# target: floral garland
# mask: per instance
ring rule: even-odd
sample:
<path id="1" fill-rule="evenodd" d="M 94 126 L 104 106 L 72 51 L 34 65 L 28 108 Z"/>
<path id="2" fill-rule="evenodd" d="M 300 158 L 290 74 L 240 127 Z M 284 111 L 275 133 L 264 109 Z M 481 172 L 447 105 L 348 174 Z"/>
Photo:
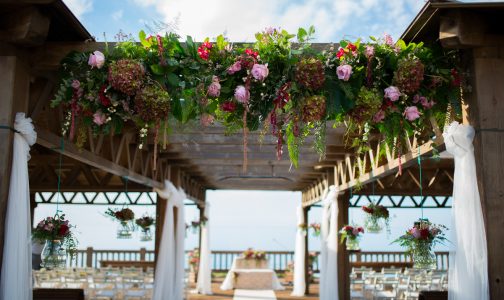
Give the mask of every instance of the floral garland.
<path id="1" fill-rule="evenodd" d="M 142 31 L 139 35 L 140 44 L 130 40 L 118 42 L 111 50 L 107 46 L 104 52 L 96 51 L 70 54 L 62 63 L 62 78 L 52 106 L 62 106 L 66 112 L 62 132 L 72 140 L 77 136 L 77 145 L 85 145 L 88 127 L 96 134 L 121 131 L 127 122 L 135 125 L 139 133 L 139 147 L 142 148 L 149 132 L 153 133 L 155 150 L 160 142 L 159 134 L 166 136 L 170 117 L 184 124 L 197 118 L 204 127 L 216 121 L 224 125 L 228 132 L 243 130 L 245 147 L 248 132 L 263 128 L 277 138 L 276 155 L 281 160 L 286 144 L 291 162 L 297 167 L 300 148 L 307 136 L 314 135 L 314 148 L 323 158 L 325 149 L 325 135 L 326 121 L 333 120 L 346 126 L 348 145 L 355 147 L 357 152 L 367 150 L 372 141 L 371 134 L 376 131 L 382 134 L 387 145 L 401 153 L 403 137 L 415 135 L 422 140 L 431 139 L 434 134 L 429 124 L 433 117 L 442 127 L 448 104 L 458 108 L 461 77 L 455 66 L 456 55 L 437 47 L 428 47 L 421 43 L 393 42 L 390 36 L 379 39 L 371 37 L 369 43 L 341 41 L 337 50 L 334 46 L 321 52 L 314 50 L 309 43 L 315 31 L 312 26 L 308 30 L 300 28 L 295 35 L 283 30 L 269 28 L 256 34 L 256 42 L 249 45 L 232 45 L 221 34 L 212 43 L 208 38 L 198 45 L 189 36 L 183 45 L 176 34 L 170 33 L 165 36 L 148 36 Z"/>

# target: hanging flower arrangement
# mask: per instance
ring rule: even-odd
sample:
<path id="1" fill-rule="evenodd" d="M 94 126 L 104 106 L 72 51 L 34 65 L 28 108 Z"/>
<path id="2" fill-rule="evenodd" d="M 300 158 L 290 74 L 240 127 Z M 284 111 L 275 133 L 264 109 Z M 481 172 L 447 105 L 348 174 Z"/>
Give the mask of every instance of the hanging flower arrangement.
<path id="1" fill-rule="evenodd" d="M 446 227 L 442 225 L 433 224 L 426 219 L 419 219 L 412 228 L 406 231 L 406 233 L 398 238 L 394 242 L 407 249 L 407 253 L 411 255 L 414 263 L 414 268 L 425 269 L 437 269 L 437 261 L 436 256 L 432 249 L 439 243 L 443 244 L 447 240 L 445 236 Z"/>
<path id="2" fill-rule="evenodd" d="M 370 37 L 370 42 L 342 40 L 337 48 L 330 46 L 322 51 L 313 50 L 310 43 L 316 29 L 311 27 L 292 34 L 284 30 L 269 28 L 256 34 L 256 42 L 246 45 L 232 45 L 221 34 L 211 43 L 209 38 L 198 44 L 189 36 L 183 45 L 176 34 L 170 33 L 164 36 L 147 36 L 142 30 L 139 35 L 140 44 L 131 40 L 121 41 L 103 52 L 97 51 L 70 54 L 62 63 L 62 75 L 59 88 L 52 103 L 52 107 L 61 106 L 66 111 L 61 132 L 72 140 L 77 136 L 77 145 L 85 145 L 88 127 L 94 134 L 119 133 L 128 122 L 138 130 L 138 145 L 143 147 L 148 135 L 153 131 L 155 148 L 160 143 L 159 134 L 166 136 L 170 119 L 185 123 L 198 119 L 203 127 L 215 123 L 223 124 L 229 132 L 243 131 L 245 162 L 249 131 L 263 130 L 276 138 L 276 156 L 281 160 L 286 147 L 291 161 L 297 168 L 300 149 L 307 136 L 314 135 L 313 146 L 322 159 L 325 154 L 325 137 L 326 121 L 334 121 L 347 127 L 346 142 L 358 152 L 368 150 L 371 133 L 380 133 L 384 142 L 398 153 L 404 150 L 403 139 L 416 135 L 422 142 L 434 136 L 430 121 L 433 117 L 442 128 L 448 104 L 459 109 L 460 73 L 455 67 L 456 55 L 439 47 L 398 41 L 394 43 L 389 35 L 381 38 Z"/>
<path id="3" fill-rule="evenodd" d="M 304 236 L 305 234 L 306 236 L 308 229 L 308 225 L 304 223 L 302 224 L 298 224 L 298 230 L 300 230 Z"/>
<path id="4" fill-rule="evenodd" d="M 321 230 L 321 224 L 319 223 L 312 223 L 308 226 L 312 229 L 313 232 L 313 236 L 317 237 L 320 236 Z"/>
<path id="5" fill-rule="evenodd" d="M 364 233 L 364 228 L 359 226 L 356 226 L 346 225 L 340 230 L 341 240 L 340 238 L 341 243 L 345 242 L 346 240 L 346 246 L 347 250 L 356 250 L 354 251 L 360 250 L 359 243 L 359 241 L 361 237 Z"/>
<path id="6" fill-rule="evenodd" d="M 120 210 L 113 211 L 110 207 L 105 213 L 106 215 L 119 222 L 119 226 L 117 232 L 117 238 L 122 239 L 130 239 L 134 230 L 134 226 L 133 221 L 135 217 L 134 212 L 128 208 L 124 208 Z"/>
<path id="7" fill-rule="evenodd" d="M 135 222 L 141 229 L 142 230 L 141 241 L 148 241 L 152 240 L 151 226 L 154 224 L 154 220 L 152 217 L 148 216 L 143 216 L 143 217 L 136 219 Z"/>
<path id="8" fill-rule="evenodd" d="M 194 250 L 189 252 L 188 255 L 188 262 L 190 267 L 193 272 L 197 272 L 199 267 L 200 255 L 199 250 L 200 249 L 196 248 Z"/>
<path id="9" fill-rule="evenodd" d="M 67 258 L 67 254 L 69 254 L 71 260 L 76 255 L 78 241 L 71 230 L 72 226 L 67 219 L 65 221 L 65 215 L 58 215 L 58 214 L 53 217 L 48 217 L 40 221 L 32 231 L 32 239 L 39 243 L 45 243 L 44 247 L 41 254 L 42 263 L 41 266 L 48 269 L 66 267 Z"/>
<path id="10" fill-rule="evenodd" d="M 381 205 L 378 205 L 373 202 L 367 206 L 363 206 L 362 209 L 366 214 L 365 223 L 364 223 L 366 230 L 370 233 L 378 233 L 382 231 L 384 224 L 389 232 L 390 230 L 390 219 L 389 210 L 385 207 Z"/>

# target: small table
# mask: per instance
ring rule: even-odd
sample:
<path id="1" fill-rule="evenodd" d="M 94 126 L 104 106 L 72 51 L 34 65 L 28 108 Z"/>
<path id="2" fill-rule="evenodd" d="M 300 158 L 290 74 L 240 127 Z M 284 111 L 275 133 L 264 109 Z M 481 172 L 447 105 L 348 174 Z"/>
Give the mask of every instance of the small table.
<path id="1" fill-rule="evenodd" d="M 239 289 L 256 290 L 283 290 L 284 288 L 280 283 L 274 270 L 269 269 L 269 264 L 267 260 L 262 260 L 246 259 L 242 257 L 238 257 L 233 260 L 232 266 L 220 288 L 223 290 Z"/>

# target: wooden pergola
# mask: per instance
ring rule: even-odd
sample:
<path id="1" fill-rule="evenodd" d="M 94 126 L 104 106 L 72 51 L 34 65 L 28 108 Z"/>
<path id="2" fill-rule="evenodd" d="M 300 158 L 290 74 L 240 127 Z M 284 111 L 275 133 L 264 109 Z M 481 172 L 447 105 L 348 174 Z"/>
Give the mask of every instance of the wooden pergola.
<path id="1" fill-rule="evenodd" d="M 436 140 L 420 145 L 414 138 L 407 141 L 408 153 L 396 153 L 391 149 L 385 149 L 386 156 L 380 156 L 379 137 L 373 137 L 371 151 L 357 157 L 344 143 L 344 128 L 327 127 L 326 157 L 322 160 L 310 149 L 310 137 L 301 149 L 299 169 L 293 168 L 285 154 L 282 160 L 276 160 L 275 150 L 276 138 L 266 135 L 259 143 L 259 133 L 250 133 L 248 145 L 248 169 L 243 173 L 243 138 L 241 134 L 225 135 L 222 127 L 216 126 L 205 128 L 194 126 L 182 129 L 176 126 L 167 138 L 167 147 L 160 150 L 155 171 L 152 164 L 154 147 L 152 142 L 142 149 L 138 148 L 137 133 L 126 130 L 120 134 L 93 136 L 89 131 L 87 143 L 79 146 L 59 136 L 63 111 L 48 107 L 55 90 L 60 61 L 71 51 L 96 50 L 104 47 L 103 43 L 97 43 L 61 0 L 7 0 L 0 3 L 0 125 L 12 126 L 16 112 L 24 112 L 33 119 L 38 136 L 37 145 L 32 148 L 29 166 L 33 209 L 35 192 L 57 192 L 57 174 L 61 173 L 61 192 L 124 192 L 127 181 L 129 191 L 145 192 L 162 186 L 165 178 L 184 189 L 190 199 L 203 211 L 206 189 L 283 190 L 301 191 L 306 216 L 311 205 L 319 202 L 330 185 L 336 185 L 340 190 L 338 225 L 347 224 L 351 191 L 361 185 L 360 195 L 393 195 L 416 196 L 421 185 L 425 196 L 450 196 L 452 189 L 454 163 L 450 158 L 431 159 L 433 142 L 439 152 L 444 149 L 441 131 L 434 122 Z M 493 300 L 503 298 L 504 259 L 501 254 L 504 244 L 504 234 L 500 229 L 502 223 L 504 188 L 501 182 L 504 177 L 503 138 L 504 119 L 500 115 L 504 110 L 504 26 L 500 27 L 504 4 L 473 4 L 433 1 L 428 2 L 403 35 L 406 41 L 439 41 L 443 46 L 460 50 L 468 72 L 472 92 L 465 95 L 465 120 L 477 129 L 475 144 L 481 199 L 486 221 L 489 258 L 490 289 Z M 5 216 L 12 156 L 13 131 L 0 129 L 0 215 Z M 340 299 L 349 299 L 349 269 L 348 252 L 341 244 L 338 250 Z M 166 201 L 157 201 L 156 250 L 160 239 Z M 3 248 L 4 224 L 0 221 L 0 252 Z M 418 156 L 422 156 L 422 181 L 418 175 Z M 60 152 L 63 156 L 61 169 L 59 165 Z"/>

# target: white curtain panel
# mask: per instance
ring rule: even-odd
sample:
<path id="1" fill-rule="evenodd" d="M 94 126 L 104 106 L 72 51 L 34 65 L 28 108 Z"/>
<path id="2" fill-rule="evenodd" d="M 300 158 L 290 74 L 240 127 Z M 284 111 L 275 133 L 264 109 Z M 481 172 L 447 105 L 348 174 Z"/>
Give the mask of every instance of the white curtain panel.
<path id="1" fill-rule="evenodd" d="M 452 232 L 456 239 L 452 241 L 455 250 L 450 255 L 450 262 L 448 288 L 450 300 L 471 300 L 476 299 L 485 300 L 489 299 L 488 266 L 486 235 L 477 181 L 473 142 L 475 132 L 473 127 L 453 122 L 443 134 L 447 151 L 454 156 L 455 166 L 452 213 L 453 225 Z"/>
<path id="2" fill-rule="evenodd" d="M 204 211 L 204 215 L 206 219 L 205 225 L 201 229 L 201 241 L 200 258 L 198 274 L 197 283 L 197 289 L 198 293 L 208 295 L 212 295 L 211 276 L 211 260 L 210 237 L 210 217 L 209 219 L 210 211 L 210 207 L 209 203 L 205 203 Z"/>
<path id="3" fill-rule="evenodd" d="M 159 196 L 158 201 L 167 201 L 165 217 L 159 251 L 156 265 L 153 300 L 162 300 L 166 299 L 183 300 L 184 269 L 183 265 L 184 261 L 184 244 L 185 230 L 183 206 L 184 195 L 178 191 L 176 187 L 171 182 L 166 180 L 163 190 L 155 189 Z M 174 208 L 178 208 L 177 224 L 175 224 L 175 219 Z"/>
<path id="4" fill-rule="evenodd" d="M 303 208 L 301 205 L 297 209 L 297 224 L 298 226 L 296 236 L 295 254 L 294 263 L 294 282 L 293 291 L 291 295 L 300 297 L 305 295 L 306 284 L 305 277 L 305 260 L 306 248 L 305 239 L 306 231 L 300 228 L 299 225 L 305 224 Z"/>
<path id="5" fill-rule="evenodd" d="M 1 271 L 0 299 L 5 300 L 25 300 L 32 299 L 31 228 L 28 165 L 30 147 L 36 142 L 37 137 L 31 118 L 26 118 L 24 113 L 16 113 L 14 128 L 21 133 L 14 133 L 13 152 L 13 157 L 6 217 L 5 224 L 5 234 L 3 258 L 3 263 Z"/>
<path id="6" fill-rule="evenodd" d="M 339 300 L 338 289 L 338 278 L 337 274 L 338 270 L 337 259 L 338 235 L 338 228 L 344 224 L 337 224 L 338 212 L 338 202 L 337 204 L 338 191 L 335 186 L 330 186 L 328 196 L 323 200 L 323 205 L 321 229 L 321 244 L 320 267 L 319 299 L 324 300 Z"/>

